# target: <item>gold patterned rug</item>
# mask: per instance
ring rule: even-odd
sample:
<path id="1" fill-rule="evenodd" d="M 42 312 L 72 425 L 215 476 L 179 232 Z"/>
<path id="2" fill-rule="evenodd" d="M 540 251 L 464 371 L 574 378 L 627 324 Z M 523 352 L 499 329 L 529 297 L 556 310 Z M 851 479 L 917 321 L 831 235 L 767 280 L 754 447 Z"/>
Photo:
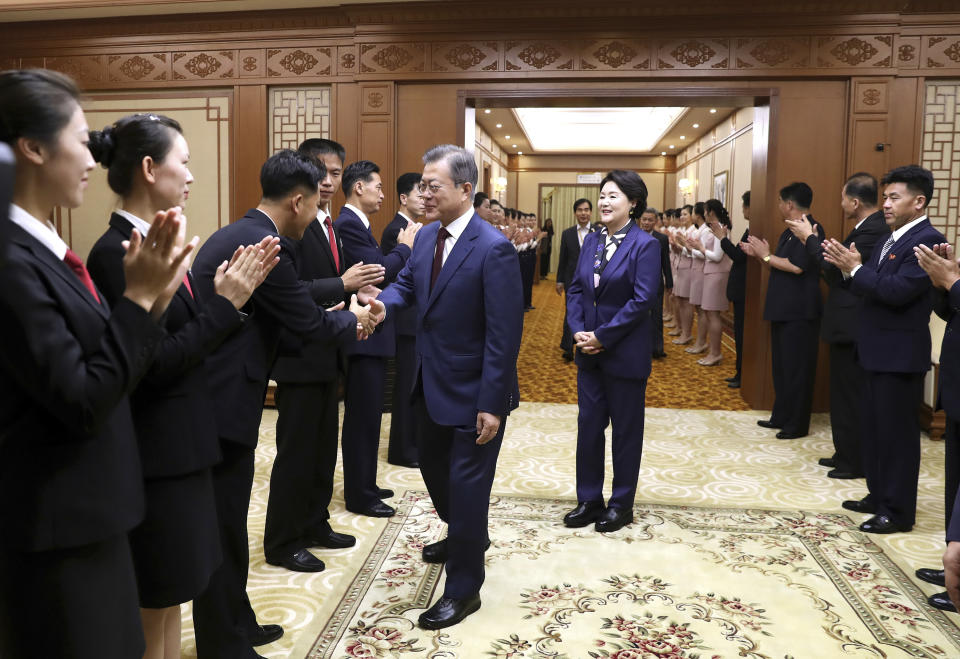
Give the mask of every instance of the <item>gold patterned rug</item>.
<path id="1" fill-rule="evenodd" d="M 482 609 L 458 626 L 433 632 L 417 629 L 415 619 L 438 596 L 443 583 L 442 567 L 420 561 L 420 549 L 444 535 L 426 492 L 410 490 L 399 503 L 399 514 L 388 522 L 310 650 L 310 659 L 350 657 L 404 658 L 548 657 L 552 658 L 605 657 L 620 659 L 683 657 L 802 657 L 875 656 L 947 657 L 960 655 L 960 632 L 944 615 L 926 605 L 923 594 L 887 555 L 844 514 L 641 504 L 635 508 L 635 523 L 609 536 L 587 529 L 567 530 L 559 520 L 573 505 L 571 500 L 505 496 L 493 498 L 490 514 L 491 548 L 487 554 Z"/>

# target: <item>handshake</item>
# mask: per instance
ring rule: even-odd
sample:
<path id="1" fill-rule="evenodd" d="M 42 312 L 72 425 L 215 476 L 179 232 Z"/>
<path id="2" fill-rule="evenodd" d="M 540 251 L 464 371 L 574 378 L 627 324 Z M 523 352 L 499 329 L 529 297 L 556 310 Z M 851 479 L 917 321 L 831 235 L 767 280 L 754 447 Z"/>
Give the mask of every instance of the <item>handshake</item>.
<path id="1" fill-rule="evenodd" d="M 382 302 L 376 299 L 381 290 L 373 285 L 366 285 L 351 296 L 350 303 L 348 310 L 356 316 L 357 320 L 356 330 L 357 334 L 357 340 L 366 340 L 374 332 L 377 325 L 385 320 L 386 310 Z M 326 310 L 331 311 L 341 310 L 344 306 L 342 302 L 337 305 Z"/>

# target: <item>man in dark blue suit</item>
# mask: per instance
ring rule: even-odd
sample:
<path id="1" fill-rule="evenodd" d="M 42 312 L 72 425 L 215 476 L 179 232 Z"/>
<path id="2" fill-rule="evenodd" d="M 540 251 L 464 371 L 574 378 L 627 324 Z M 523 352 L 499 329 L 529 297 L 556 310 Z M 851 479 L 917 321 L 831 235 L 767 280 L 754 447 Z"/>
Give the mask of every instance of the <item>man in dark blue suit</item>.
<path id="1" fill-rule="evenodd" d="M 215 232 L 201 248 L 192 268 L 198 296 L 208 300 L 215 294 L 213 281 L 217 268 L 231 257 L 238 245 L 256 244 L 268 236 L 282 236 L 279 262 L 242 310 L 249 315 L 242 328 L 225 340 L 206 360 L 208 388 L 212 394 L 223 460 L 212 471 L 224 562 L 214 573 L 206 591 L 194 601 L 193 614 L 199 657 L 231 659 L 256 656 L 251 645 L 283 633 L 278 629 L 266 633 L 257 623 L 245 591 L 249 561 L 247 515 L 254 473 L 254 455 L 270 369 L 276 356 L 281 329 L 315 340 L 342 340 L 356 335 L 358 322 L 369 332 L 375 326 L 369 309 L 353 303 L 350 311 L 325 312 L 300 282 L 288 239 L 299 240 L 310 222 L 314 221 L 319 198 L 318 185 L 323 176 L 315 161 L 285 149 L 267 160 L 261 170 L 262 201 L 241 219 Z"/>
<path id="2" fill-rule="evenodd" d="M 875 515 L 860 525 L 862 532 L 889 533 L 911 530 L 915 521 L 918 477 L 920 462 L 920 430 L 918 410 L 922 401 L 923 378 L 931 363 L 931 342 L 929 322 L 933 304 L 931 279 L 920 266 L 914 248 L 921 245 L 931 246 L 945 242 L 944 236 L 932 227 L 926 215 L 926 208 L 933 194 L 934 184 L 932 173 L 916 165 L 894 168 L 883 179 L 883 213 L 892 234 L 868 262 L 863 262 L 855 244 L 848 249 L 834 239 L 824 244 L 825 259 L 841 270 L 851 291 L 863 298 L 857 338 L 858 358 L 866 373 L 863 402 L 863 427 L 865 467 L 869 494 L 861 500 L 843 501 L 844 508 Z"/>
<path id="3" fill-rule="evenodd" d="M 576 201 L 573 208 L 576 224 L 564 230 L 561 234 L 560 247 L 557 270 L 557 279 L 556 290 L 558 295 L 564 295 L 565 289 L 573 279 L 582 244 L 587 235 L 592 231 L 591 222 L 593 208 L 590 200 L 582 198 Z M 573 340 L 569 325 L 564 313 L 564 324 L 561 344 L 564 360 L 573 361 Z"/>
<path id="4" fill-rule="evenodd" d="M 742 213 L 748 224 L 738 243 L 733 243 L 729 238 L 727 228 L 720 226 L 714 232 L 717 237 L 721 239 L 721 247 L 726 255 L 731 259 L 732 264 L 727 283 L 726 294 L 728 300 L 733 304 L 734 312 L 734 334 L 736 350 L 736 371 L 733 377 L 725 378 L 730 388 L 740 388 L 741 381 L 745 311 L 746 270 L 747 256 L 739 246 L 749 241 L 750 201 L 750 190 L 742 194 Z"/>
<path id="5" fill-rule="evenodd" d="M 396 341 L 395 374 L 391 407 L 391 426 L 388 453 L 388 462 L 394 465 L 413 468 L 419 467 L 417 445 L 418 427 L 416 421 L 415 407 L 410 399 L 409 392 L 413 388 L 416 375 L 416 309 L 410 308 L 396 314 Z M 397 181 L 397 189 L 399 208 L 395 217 L 384 230 L 381 241 L 381 250 L 386 257 L 397 247 L 399 233 L 423 216 L 423 199 L 418 189 L 422 173 L 412 172 L 401 175 Z"/>
<path id="6" fill-rule="evenodd" d="M 380 295 L 389 316 L 406 307 L 416 307 L 418 319 L 416 388 L 421 433 L 420 468 L 438 516 L 449 525 L 447 538 L 423 548 L 425 562 L 446 562 L 447 579 L 443 596 L 419 618 L 420 627 L 436 630 L 456 624 L 480 607 L 479 591 L 484 579 L 484 552 L 489 543 L 487 528 L 489 498 L 508 413 L 520 404 L 516 367 L 523 325 L 523 303 L 518 258 L 512 244 L 473 211 L 472 199 L 478 176 L 473 154 L 452 144 L 431 148 L 424 156 L 425 165 L 420 190 L 424 197 L 426 219 L 432 222 L 421 232 L 409 260 L 395 282 Z"/>
<path id="7" fill-rule="evenodd" d="M 345 348 L 348 360 L 344 401 L 344 418 L 341 434 L 344 480 L 344 499 L 347 510 L 359 514 L 376 517 L 389 517 L 396 513 L 394 508 L 383 502 L 382 498 L 392 496 L 393 492 L 378 487 L 376 481 L 385 374 L 387 358 L 394 356 L 396 347 L 396 319 L 391 317 L 366 341 Z M 378 263 L 384 267 L 384 285 L 394 280 L 408 259 L 414 238 L 421 225 L 415 223 L 398 231 L 396 248 L 384 255 L 370 228 L 369 216 L 379 211 L 383 198 L 379 167 L 373 162 L 362 160 L 349 165 L 343 172 L 343 187 L 346 203 L 334 224 L 342 240 L 345 265 Z"/>
<path id="8" fill-rule="evenodd" d="M 658 213 L 657 209 L 651 207 L 644 209 L 639 221 L 640 228 L 655 238 L 660 244 L 660 268 L 661 274 L 657 294 L 657 299 L 651 309 L 651 349 L 653 358 L 659 359 L 665 357 L 663 341 L 663 301 L 665 292 L 673 289 L 673 281 L 670 263 L 670 255 L 669 240 L 666 235 L 655 230 Z"/>

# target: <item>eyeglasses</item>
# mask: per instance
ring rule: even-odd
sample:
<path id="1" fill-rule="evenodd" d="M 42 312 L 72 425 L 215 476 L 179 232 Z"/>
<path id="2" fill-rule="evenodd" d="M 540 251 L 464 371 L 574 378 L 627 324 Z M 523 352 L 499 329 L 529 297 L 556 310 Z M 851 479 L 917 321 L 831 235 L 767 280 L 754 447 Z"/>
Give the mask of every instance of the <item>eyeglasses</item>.
<path id="1" fill-rule="evenodd" d="M 429 190 L 431 194 L 435 194 L 445 186 L 434 183 L 427 184 L 427 183 L 421 181 L 417 186 L 417 189 L 420 194 L 425 194 Z"/>

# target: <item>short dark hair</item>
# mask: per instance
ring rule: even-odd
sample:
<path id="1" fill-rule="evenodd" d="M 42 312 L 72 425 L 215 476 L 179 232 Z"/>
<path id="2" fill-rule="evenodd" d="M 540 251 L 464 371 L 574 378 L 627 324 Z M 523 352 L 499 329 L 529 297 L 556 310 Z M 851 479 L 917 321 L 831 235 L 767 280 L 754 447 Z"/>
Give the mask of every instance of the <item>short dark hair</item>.
<path id="1" fill-rule="evenodd" d="M 342 145 L 335 141 L 323 138 L 310 138 L 303 141 L 298 148 L 298 152 L 319 159 L 321 155 L 332 154 L 337 155 L 342 163 L 345 162 L 346 151 Z"/>
<path id="2" fill-rule="evenodd" d="M 345 169 L 342 176 L 342 188 L 346 197 L 352 196 L 355 183 L 359 181 L 368 182 L 372 179 L 372 174 L 381 172 L 379 166 L 371 161 L 365 160 L 362 160 L 349 164 Z"/>
<path id="3" fill-rule="evenodd" d="M 0 71 L 0 141 L 11 145 L 20 137 L 38 140 L 45 144 L 52 144 L 61 130 L 66 127 L 79 104 L 80 92 L 74 81 L 68 76 L 55 71 L 42 69 Z"/>
<path id="4" fill-rule="evenodd" d="M 750 206 L 751 192 L 749 189 L 748 191 L 744 192 L 742 196 L 742 204 L 747 207 L 749 208 Z"/>
<path id="5" fill-rule="evenodd" d="M 600 190 L 609 182 L 613 182 L 626 196 L 631 201 L 636 201 L 635 205 L 630 211 L 629 215 L 631 219 L 636 219 L 641 215 L 646 206 L 648 194 L 647 188 L 641 177 L 635 172 L 628 170 L 621 170 L 611 170 L 600 183 Z"/>
<path id="6" fill-rule="evenodd" d="M 853 198 L 858 199 L 868 206 L 876 206 L 878 202 L 878 186 L 876 178 L 870 174 L 865 172 L 859 172 L 850 176 L 845 183 L 843 191 L 846 196 Z"/>
<path id="7" fill-rule="evenodd" d="M 592 202 L 586 198 L 580 198 L 574 202 L 573 207 L 574 213 L 577 208 L 584 203 L 588 204 L 591 211 L 593 210 Z"/>
<path id="8" fill-rule="evenodd" d="M 126 116 L 100 131 L 94 130 L 89 132 L 89 148 L 95 160 L 108 170 L 107 177 L 108 184 L 112 191 L 121 196 L 125 196 L 132 191 L 134 174 L 140 167 L 144 158 L 149 157 L 158 164 L 163 161 L 171 149 L 176 134 L 182 134 L 182 128 L 176 120 L 162 115 L 148 114 L 136 114 Z"/>
<path id="9" fill-rule="evenodd" d="M 892 169 L 882 178 L 881 185 L 886 186 L 893 183 L 904 183 L 911 192 L 925 197 L 925 207 L 930 204 L 934 191 L 934 178 L 932 172 L 917 165 L 908 165 Z"/>
<path id="10" fill-rule="evenodd" d="M 324 178 L 314 158 L 307 157 L 289 149 L 284 149 L 270 156 L 261 168 L 260 177 L 263 198 L 271 200 L 281 200 L 300 189 L 312 194 L 317 191 L 319 182 Z"/>
<path id="11" fill-rule="evenodd" d="M 687 204 L 683 206 L 682 206 L 680 210 L 687 210 L 688 214 L 692 216 L 694 213 L 694 209 L 693 205 Z"/>
<path id="12" fill-rule="evenodd" d="M 493 198 L 490 198 L 490 206 L 493 207 L 494 205 L 499 206 L 503 208 L 502 204 L 497 200 Z"/>
<path id="13" fill-rule="evenodd" d="M 793 182 L 780 189 L 779 194 L 780 199 L 786 202 L 792 202 L 799 208 L 805 210 L 811 208 L 813 197 L 813 192 L 809 185 L 803 182 Z"/>
<path id="14" fill-rule="evenodd" d="M 475 193 L 473 201 L 473 207 L 476 208 L 480 207 L 482 205 L 483 201 L 489 199 L 489 196 L 485 192 L 479 191 Z"/>
<path id="15" fill-rule="evenodd" d="M 696 202 L 693 208 L 693 215 L 700 217 L 705 218 L 705 207 L 704 202 Z"/>
<path id="16" fill-rule="evenodd" d="M 421 174 L 417 172 L 408 172 L 397 178 L 397 186 L 398 202 L 401 195 L 409 195 L 412 191 L 420 182 L 422 178 Z"/>

